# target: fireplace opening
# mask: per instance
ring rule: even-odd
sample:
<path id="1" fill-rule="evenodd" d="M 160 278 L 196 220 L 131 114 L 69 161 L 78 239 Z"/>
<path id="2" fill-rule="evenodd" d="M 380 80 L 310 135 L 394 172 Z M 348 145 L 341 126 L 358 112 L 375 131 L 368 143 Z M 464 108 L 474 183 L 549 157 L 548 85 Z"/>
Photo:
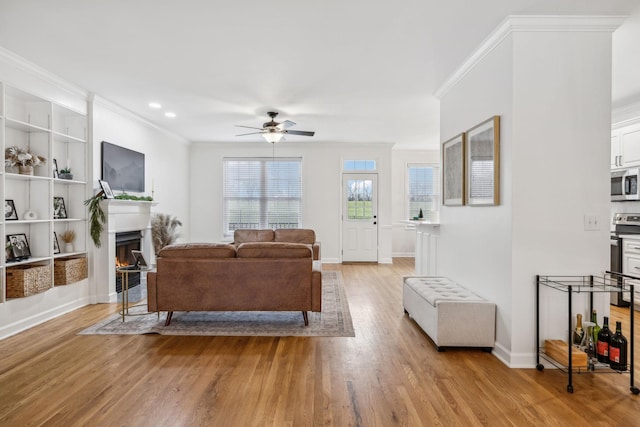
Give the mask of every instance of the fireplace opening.
<path id="1" fill-rule="evenodd" d="M 135 260 L 131 252 L 133 250 L 141 250 L 142 231 L 131 231 L 129 232 L 120 232 L 115 234 L 115 250 L 116 264 L 114 268 L 134 264 Z M 128 275 L 129 279 L 129 289 L 132 289 L 140 284 L 141 274 L 139 273 L 130 272 Z M 116 293 L 122 293 L 122 276 L 120 273 L 116 273 Z"/>

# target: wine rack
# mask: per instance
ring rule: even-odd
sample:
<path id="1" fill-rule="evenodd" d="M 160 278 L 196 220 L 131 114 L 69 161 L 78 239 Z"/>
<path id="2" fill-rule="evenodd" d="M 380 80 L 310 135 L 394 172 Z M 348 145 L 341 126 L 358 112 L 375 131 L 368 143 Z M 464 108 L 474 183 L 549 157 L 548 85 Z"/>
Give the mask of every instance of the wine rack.
<path id="1" fill-rule="evenodd" d="M 630 391 L 635 395 L 640 394 L 640 389 L 634 385 L 634 300 L 635 286 L 640 284 L 640 278 L 617 273 L 608 272 L 602 276 L 556 276 L 536 275 L 536 368 L 541 372 L 544 368 L 541 359 L 566 372 L 568 377 L 567 392 L 573 393 L 573 372 L 595 372 L 628 373 L 630 377 Z M 589 301 L 589 312 L 593 311 L 593 293 L 629 292 L 632 297 L 630 309 L 629 356 L 627 371 L 617 371 L 610 368 L 608 364 L 596 363 L 587 367 L 580 366 L 576 367 L 573 362 L 572 323 L 573 318 L 572 303 L 573 294 L 587 293 Z M 551 357 L 540 344 L 540 289 L 544 286 L 567 294 L 568 314 L 567 361 L 566 365 Z M 618 285 L 621 280 L 622 286 Z"/>

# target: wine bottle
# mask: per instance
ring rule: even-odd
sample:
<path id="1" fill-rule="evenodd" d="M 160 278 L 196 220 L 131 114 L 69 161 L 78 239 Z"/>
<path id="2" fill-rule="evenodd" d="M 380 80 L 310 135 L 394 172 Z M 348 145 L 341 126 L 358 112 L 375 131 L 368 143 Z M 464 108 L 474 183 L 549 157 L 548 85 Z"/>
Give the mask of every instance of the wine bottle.
<path id="1" fill-rule="evenodd" d="M 597 358 L 599 362 L 604 363 L 609 363 L 609 351 L 610 339 L 612 335 L 610 330 L 608 326 L 608 319 L 605 315 L 602 329 L 598 332 L 597 346 Z"/>
<path id="2" fill-rule="evenodd" d="M 600 327 L 597 322 L 597 314 L 595 308 L 592 313 L 591 320 L 593 324 L 592 333 L 593 331 L 593 339 L 594 343 L 597 343 L 598 335 L 599 332 L 601 328 Z"/>
<path id="3" fill-rule="evenodd" d="M 588 360 L 588 365 L 590 369 L 597 360 L 597 356 L 596 351 L 595 342 L 593 338 L 593 326 L 589 326 L 587 330 L 585 345 L 585 350 L 587 354 Z"/>
<path id="4" fill-rule="evenodd" d="M 622 335 L 621 326 L 621 321 L 616 321 L 616 330 L 615 334 L 611 336 L 610 341 L 609 353 L 610 367 L 613 369 L 620 371 L 627 371 L 627 339 Z"/>
<path id="5" fill-rule="evenodd" d="M 582 314 L 578 312 L 577 317 L 576 326 L 573 333 L 573 344 L 578 346 L 582 345 L 583 340 L 584 338 L 585 332 L 582 326 Z"/>

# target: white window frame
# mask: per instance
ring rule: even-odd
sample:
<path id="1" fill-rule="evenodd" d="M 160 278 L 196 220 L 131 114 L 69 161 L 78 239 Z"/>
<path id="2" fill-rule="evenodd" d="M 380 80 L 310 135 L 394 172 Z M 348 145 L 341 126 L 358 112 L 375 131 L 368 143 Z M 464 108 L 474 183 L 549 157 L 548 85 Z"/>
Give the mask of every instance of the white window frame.
<path id="1" fill-rule="evenodd" d="M 424 219 L 434 221 L 438 219 L 442 201 L 441 192 L 441 166 L 437 163 L 406 163 L 405 182 L 405 218 L 412 219 L 419 214 L 416 211 L 415 216 L 411 211 L 411 183 L 410 172 L 412 168 L 432 168 L 434 180 L 433 187 L 433 194 L 427 195 L 432 201 L 434 205 L 434 209 L 425 212 L 423 209 Z"/>
<path id="2" fill-rule="evenodd" d="M 303 191 L 302 186 L 302 157 L 271 157 L 267 158 L 259 157 L 225 157 L 223 160 L 223 168 L 222 193 L 223 197 L 222 210 L 222 221 L 223 235 L 226 237 L 232 237 L 236 229 L 257 229 L 280 228 L 287 228 L 287 224 L 277 224 L 272 227 L 269 223 L 269 217 L 268 206 L 270 201 L 277 200 L 281 201 L 291 200 L 298 203 L 297 221 L 294 228 L 302 228 Z M 228 194 L 231 184 L 228 174 L 228 170 L 229 162 L 257 162 L 260 168 L 260 177 L 259 184 L 253 190 L 258 192 L 254 197 L 250 197 L 238 195 Z M 268 182 L 266 178 L 267 170 L 267 166 L 273 162 L 295 162 L 299 163 L 299 175 L 295 181 L 293 181 L 290 189 L 291 193 L 284 195 L 269 194 Z M 230 227 L 230 215 L 227 210 L 227 203 L 231 200 L 245 200 L 249 202 L 258 202 L 259 210 L 255 222 L 247 223 L 248 227 Z"/>

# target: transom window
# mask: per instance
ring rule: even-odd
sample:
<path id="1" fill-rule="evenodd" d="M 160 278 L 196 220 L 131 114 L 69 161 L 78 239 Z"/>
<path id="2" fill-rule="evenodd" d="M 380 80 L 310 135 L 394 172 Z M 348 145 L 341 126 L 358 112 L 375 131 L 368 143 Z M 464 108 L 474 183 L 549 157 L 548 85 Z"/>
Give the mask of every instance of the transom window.
<path id="1" fill-rule="evenodd" d="M 343 171 L 376 171 L 376 160 L 344 160 L 343 165 Z"/>
<path id="2" fill-rule="evenodd" d="M 429 220 L 437 219 L 440 206 L 440 169 L 438 165 L 422 164 L 407 164 L 407 206 L 408 218 L 412 219 L 419 216 L 420 208 L 423 212 L 424 219 Z"/>
<path id="3" fill-rule="evenodd" d="M 224 158 L 223 163 L 224 176 L 223 183 L 223 223 L 225 237 L 232 236 L 236 229 L 300 228 L 302 224 L 301 211 L 302 201 L 301 178 L 302 158 Z"/>

